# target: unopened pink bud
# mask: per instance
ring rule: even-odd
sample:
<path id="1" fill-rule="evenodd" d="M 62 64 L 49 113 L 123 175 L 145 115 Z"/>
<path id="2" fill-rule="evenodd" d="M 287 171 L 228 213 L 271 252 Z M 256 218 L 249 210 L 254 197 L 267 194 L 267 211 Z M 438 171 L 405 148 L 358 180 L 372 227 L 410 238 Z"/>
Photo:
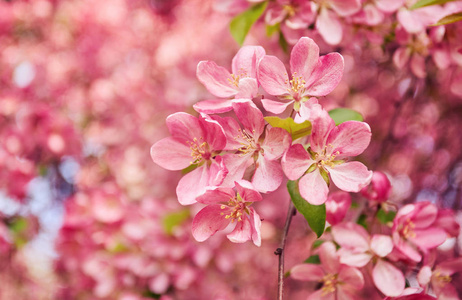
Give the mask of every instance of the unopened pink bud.
<path id="1" fill-rule="evenodd" d="M 343 221 L 347 212 L 351 205 L 351 197 L 349 193 L 341 191 L 339 191 L 330 194 L 326 202 L 326 219 L 331 225 L 335 225 Z"/>
<path id="2" fill-rule="evenodd" d="M 391 184 L 387 176 L 383 173 L 379 171 L 375 171 L 373 174 L 371 183 L 366 187 L 361 190 L 361 194 L 365 197 L 371 200 L 379 202 L 384 202 L 388 200 L 391 189 Z"/>

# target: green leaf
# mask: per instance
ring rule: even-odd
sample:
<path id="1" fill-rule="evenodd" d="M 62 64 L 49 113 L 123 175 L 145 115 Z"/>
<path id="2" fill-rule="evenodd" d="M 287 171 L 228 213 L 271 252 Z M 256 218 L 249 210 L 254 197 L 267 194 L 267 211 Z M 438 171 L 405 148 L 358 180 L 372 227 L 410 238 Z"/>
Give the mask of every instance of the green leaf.
<path id="1" fill-rule="evenodd" d="M 254 23 L 258 20 L 265 10 L 268 3 L 265 1 L 254 6 L 238 15 L 231 20 L 230 27 L 231 34 L 238 44 L 242 46 L 243 43 L 250 29 Z"/>
<path id="2" fill-rule="evenodd" d="M 318 238 L 323 234 L 325 226 L 326 218 L 326 211 L 325 204 L 319 205 L 313 205 L 309 203 L 300 195 L 297 181 L 288 181 L 287 186 L 291 199 L 294 204 L 295 208 L 304 216 L 308 223 L 310 227 L 316 234 Z"/>
<path id="3" fill-rule="evenodd" d="M 287 41 L 282 33 L 283 32 L 280 32 L 279 37 L 279 44 L 285 53 L 288 53 L 289 45 Z"/>
<path id="4" fill-rule="evenodd" d="M 324 242 L 323 240 L 317 240 L 313 242 L 312 248 L 313 250 L 321 246 Z"/>
<path id="5" fill-rule="evenodd" d="M 453 14 L 444 17 L 441 19 L 436 23 L 431 25 L 432 26 L 436 26 L 445 25 L 457 22 L 462 21 L 462 12 L 457 13 Z"/>
<path id="6" fill-rule="evenodd" d="M 270 37 L 275 33 L 280 31 L 280 25 L 281 24 L 277 23 L 273 25 L 267 25 L 266 28 L 266 34 L 269 38 Z"/>
<path id="7" fill-rule="evenodd" d="M 361 214 L 358 219 L 356 223 L 360 225 L 366 229 L 366 230 L 368 229 L 367 220 L 367 215 L 365 214 Z"/>
<path id="8" fill-rule="evenodd" d="M 420 0 L 410 7 L 411 10 L 427 6 L 435 5 L 439 5 L 444 4 L 448 2 L 457 1 L 455 0 Z"/>
<path id="9" fill-rule="evenodd" d="M 384 224 L 388 224 L 389 222 L 393 222 L 394 219 L 397 212 L 391 211 L 386 212 L 385 210 L 381 209 L 379 209 L 376 216 L 380 223 Z"/>
<path id="10" fill-rule="evenodd" d="M 191 165 L 187 167 L 181 171 L 182 175 L 189 174 L 187 173 L 191 172 L 196 169 L 199 165 L 200 164 L 191 164 Z"/>
<path id="11" fill-rule="evenodd" d="M 273 127 L 283 128 L 291 134 L 292 140 L 294 140 L 310 134 L 311 134 L 311 124 L 309 121 L 305 121 L 299 124 L 295 122 L 292 118 L 289 117 L 284 119 L 274 116 L 271 116 L 263 118 Z"/>
<path id="12" fill-rule="evenodd" d="M 330 116 L 335 122 L 336 126 L 346 121 L 352 121 L 350 120 L 357 121 L 363 121 L 363 118 L 361 114 L 356 111 L 350 109 L 344 108 L 338 108 L 331 110 L 328 112 Z"/>
<path id="13" fill-rule="evenodd" d="M 162 219 L 162 223 L 165 231 L 168 234 L 172 234 L 175 227 L 182 224 L 182 223 L 188 219 L 190 215 L 189 210 L 181 210 L 183 211 L 174 212 L 167 215 Z"/>
<path id="14" fill-rule="evenodd" d="M 304 263 L 316 264 L 320 264 L 321 263 L 320 260 L 319 255 L 313 255 L 311 256 L 304 261 Z"/>

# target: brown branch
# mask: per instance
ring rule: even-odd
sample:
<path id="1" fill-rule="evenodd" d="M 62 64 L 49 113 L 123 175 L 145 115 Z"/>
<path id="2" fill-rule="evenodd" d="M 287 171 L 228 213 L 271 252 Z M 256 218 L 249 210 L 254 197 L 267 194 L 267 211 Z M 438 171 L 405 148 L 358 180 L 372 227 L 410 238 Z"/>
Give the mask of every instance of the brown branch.
<path id="1" fill-rule="evenodd" d="M 295 214 L 296 210 L 292 202 L 293 201 L 290 201 L 286 219 L 283 232 L 282 239 L 280 245 L 280 247 L 276 249 L 275 254 L 279 256 L 278 273 L 278 300 L 282 300 L 283 298 L 283 291 L 284 269 L 284 251 L 288 232 L 292 218 Z"/>

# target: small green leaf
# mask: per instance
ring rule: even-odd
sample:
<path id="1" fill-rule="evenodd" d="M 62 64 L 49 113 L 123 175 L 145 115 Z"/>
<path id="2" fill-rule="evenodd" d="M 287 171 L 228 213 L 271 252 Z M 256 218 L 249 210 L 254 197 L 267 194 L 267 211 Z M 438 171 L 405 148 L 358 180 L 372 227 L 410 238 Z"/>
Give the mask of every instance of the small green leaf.
<path id="1" fill-rule="evenodd" d="M 350 120 L 357 121 L 363 121 L 363 118 L 361 114 L 356 111 L 350 109 L 344 108 L 335 108 L 337 109 L 330 110 L 329 113 L 330 117 L 334 120 L 335 124 L 338 125 L 346 121 L 352 121 Z"/>
<path id="2" fill-rule="evenodd" d="M 321 246 L 324 242 L 323 240 L 317 240 L 313 242 L 312 249 L 315 249 Z"/>
<path id="3" fill-rule="evenodd" d="M 280 32 L 279 37 L 279 44 L 285 53 L 288 53 L 289 45 L 287 41 L 282 33 L 283 32 Z M 296 103 L 298 103 L 297 101 Z"/>
<path id="4" fill-rule="evenodd" d="M 20 217 L 15 219 L 14 220 L 13 222 L 9 224 L 9 228 L 14 234 L 18 235 L 20 234 L 28 228 L 28 224 L 27 219 Z"/>
<path id="5" fill-rule="evenodd" d="M 444 4 L 448 2 L 457 1 L 455 0 L 420 0 L 410 7 L 411 10 L 427 6 L 435 5 L 439 5 Z"/>
<path id="6" fill-rule="evenodd" d="M 367 215 L 363 214 L 361 214 L 358 219 L 356 223 L 360 225 L 366 229 L 367 231 L 368 227 L 367 222 L 366 223 L 367 217 Z"/>
<path id="7" fill-rule="evenodd" d="M 291 134 L 292 140 L 295 140 L 304 136 L 311 134 L 311 124 L 309 121 L 305 121 L 299 124 L 295 122 L 292 118 L 289 117 L 284 119 L 274 116 L 269 116 L 264 119 L 273 127 L 283 128 Z"/>
<path id="8" fill-rule="evenodd" d="M 183 211 L 174 212 L 167 215 L 162 219 L 162 223 L 165 231 L 168 234 L 172 234 L 175 227 L 182 224 L 182 223 L 188 219 L 190 215 L 189 210 L 181 210 Z"/>
<path id="9" fill-rule="evenodd" d="M 294 204 L 295 208 L 304 216 L 308 223 L 310 227 L 316 234 L 318 238 L 323 234 L 325 226 L 326 218 L 326 211 L 325 204 L 319 205 L 313 205 L 309 203 L 300 195 L 297 181 L 288 181 L 287 186 L 291 199 Z"/>
<path id="10" fill-rule="evenodd" d="M 254 23 L 258 20 L 265 10 L 268 3 L 265 1 L 254 6 L 238 15 L 231 20 L 230 27 L 231 34 L 238 44 L 242 46 L 243 43 L 250 29 Z"/>
<path id="11" fill-rule="evenodd" d="M 389 222 L 393 222 L 394 219 L 397 212 L 391 211 L 386 212 L 385 210 L 381 209 L 377 212 L 376 218 L 383 224 L 388 224 Z"/>
<path id="12" fill-rule="evenodd" d="M 304 263 L 316 264 L 320 264 L 321 263 L 320 260 L 319 255 L 313 255 L 311 256 L 304 261 Z"/>
<path id="13" fill-rule="evenodd" d="M 462 21 L 462 12 L 457 13 L 453 14 L 444 17 L 441 19 L 436 23 L 430 26 L 436 26 L 445 25 L 457 22 Z"/>
<path id="14" fill-rule="evenodd" d="M 271 37 L 274 33 L 279 32 L 280 28 L 280 24 L 278 23 L 277 23 L 273 25 L 267 25 L 266 28 L 266 33 L 268 37 Z"/>

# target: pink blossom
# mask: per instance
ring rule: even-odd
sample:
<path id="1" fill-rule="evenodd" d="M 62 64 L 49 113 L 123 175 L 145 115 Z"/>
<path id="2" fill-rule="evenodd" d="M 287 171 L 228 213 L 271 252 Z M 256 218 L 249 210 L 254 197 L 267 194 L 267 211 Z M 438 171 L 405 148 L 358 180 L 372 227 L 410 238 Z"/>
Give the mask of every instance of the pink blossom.
<path id="1" fill-rule="evenodd" d="M 225 180 L 224 184 L 229 183 L 229 181 L 242 179 L 247 169 L 251 168 L 251 181 L 254 187 L 261 192 L 270 192 L 275 190 L 282 184 L 283 174 L 279 159 L 289 147 L 292 139 L 286 130 L 279 128 L 265 128 L 265 123 L 262 112 L 250 101 L 233 103 L 234 110 L 239 120 L 243 125 L 243 130 L 232 118 L 223 118 L 215 117 L 225 130 L 228 137 L 227 150 L 237 150 L 237 154 L 227 154 L 223 158 L 230 175 Z"/>
<path id="2" fill-rule="evenodd" d="M 422 257 L 418 250 L 425 252 L 442 244 L 446 239 L 447 235 L 445 231 L 441 228 L 434 226 L 438 211 L 437 207 L 433 204 L 429 202 L 418 202 L 420 203 L 406 205 L 399 210 L 393 222 L 393 242 L 395 247 L 403 254 L 410 259 L 416 262 L 421 261 Z"/>
<path id="3" fill-rule="evenodd" d="M 306 101 L 312 96 L 324 96 L 330 93 L 338 84 L 342 77 L 344 65 L 343 58 L 339 53 L 332 53 L 319 57 L 319 48 L 313 40 L 307 37 L 302 37 L 295 45 L 292 50 L 290 60 L 290 69 L 292 73 L 291 80 L 284 65 L 276 56 L 264 56 L 260 62 L 258 69 L 258 78 L 265 91 L 274 96 L 278 96 L 282 100 L 287 100 L 284 102 L 279 102 L 266 99 L 262 100 L 263 106 L 269 111 L 278 114 L 284 111 L 292 102 L 296 111 L 300 110 L 300 104 Z"/>
<path id="4" fill-rule="evenodd" d="M 274 25 L 280 23 L 282 23 L 289 28 L 294 29 L 302 29 L 308 27 L 314 20 L 315 15 L 312 10 L 312 3 L 308 1 L 300 0 L 279 0 L 272 2 L 270 2 L 265 16 L 265 22 L 270 25 Z"/>
<path id="5" fill-rule="evenodd" d="M 232 73 L 222 67 L 218 66 L 215 62 L 209 61 L 202 61 L 198 64 L 196 73 L 199 80 L 208 90 L 212 94 L 221 98 L 251 99 L 257 95 L 259 84 L 256 76 L 258 63 L 265 54 L 265 50 L 260 46 L 243 46 L 234 57 L 232 61 Z M 228 111 L 232 109 L 233 100 L 219 99 L 214 100 L 207 100 L 196 103 L 194 107 L 196 111 L 206 113 L 220 113 Z"/>
<path id="6" fill-rule="evenodd" d="M 372 172 L 368 170 L 366 166 L 359 162 L 346 162 L 346 158 L 350 156 L 356 156 L 362 153 L 368 147 L 371 137 L 371 131 L 369 125 L 363 122 L 352 121 L 348 121 L 336 126 L 334 122 L 325 110 L 318 110 L 312 121 L 312 131 L 310 145 L 307 151 L 301 144 L 293 144 L 282 158 L 282 167 L 287 177 L 291 180 L 300 180 L 299 184 L 301 196 L 310 203 L 316 205 L 322 204 L 326 201 L 328 192 L 328 181 L 329 176 L 339 189 L 349 192 L 358 192 L 362 188 L 369 183 L 372 177 Z"/>
<path id="7" fill-rule="evenodd" d="M 385 202 L 389 197 L 392 187 L 387 175 L 379 171 L 374 171 L 372 177 L 370 185 L 362 189 L 361 192 L 362 195 L 370 200 L 378 202 Z"/>
<path id="8" fill-rule="evenodd" d="M 376 234 L 370 237 L 367 231 L 361 226 L 357 224 L 349 222 L 336 225 L 332 227 L 332 234 L 334 239 L 341 247 L 338 252 L 340 258 L 340 262 L 350 266 L 359 267 L 364 267 L 371 259 L 376 258 L 376 262 L 372 271 L 372 278 L 375 285 L 381 292 L 388 296 L 398 296 L 403 292 L 405 285 L 405 280 L 402 272 L 392 264 L 384 259 L 387 255 L 391 253 L 393 249 L 393 243 L 391 237 L 384 235 Z"/>
<path id="9" fill-rule="evenodd" d="M 364 284 L 364 279 L 362 273 L 356 268 L 344 265 L 339 262 L 336 252 L 336 246 L 331 242 L 324 242 L 319 249 L 319 254 L 321 265 L 309 264 L 303 264 L 294 266 L 291 270 L 290 274 L 294 279 L 306 281 L 316 281 L 322 283 L 322 287 L 308 297 L 308 300 L 325 299 L 355 299 L 355 292 L 363 288 Z"/>
<path id="10" fill-rule="evenodd" d="M 433 271 L 430 266 L 423 266 L 419 272 L 417 278 L 420 285 L 424 287 L 430 284 L 438 299 L 457 300 L 459 299 L 457 291 L 453 284 L 451 284 L 453 274 L 462 271 L 462 258 L 458 258 L 454 259 L 446 260 L 441 263 L 435 266 Z"/>
<path id="11" fill-rule="evenodd" d="M 223 129 L 217 122 L 202 116 L 198 118 L 185 113 L 176 113 L 169 116 L 166 121 L 169 130 L 172 136 L 163 139 L 154 144 L 151 148 L 151 157 L 155 163 L 168 170 L 181 170 L 191 165 L 196 165 L 197 168 L 183 177 L 179 182 L 176 190 L 179 202 L 184 205 L 192 204 L 196 202 L 195 198 L 204 192 L 206 187 L 217 186 L 222 183 L 227 173 L 221 156 L 217 156 L 221 150 L 225 148 L 226 144 L 226 138 Z"/>
<path id="12" fill-rule="evenodd" d="M 351 198 L 350 194 L 342 191 L 338 191 L 330 194 L 329 195 L 325 203 L 326 207 L 326 219 L 331 225 L 335 225 L 343 221 L 347 212 L 351 205 Z"/>
<path id="13" fill-rule="evenodd" d="M 196 201 L 208 205 L 200 211 L 194 218 L 192 226 L 192 232 L 195 239 L 200 242 L 204 241 L 217 232 L 224 229 L 231 223 L 235 224 L 234 230 L 227 236 L 230 241 L 237 243 L 243 243 L 251 239 L 257 247 L 261 245 L 261 235 L 260 231 L 261 223 L 260 217 L 250 205 L 254 202 L 263 200 L 260 194 L 248 181 L 235 182 L 236 193 L 232 188 L 216 188 L 209 190 L 203 195 L 198 197 Z"/>

